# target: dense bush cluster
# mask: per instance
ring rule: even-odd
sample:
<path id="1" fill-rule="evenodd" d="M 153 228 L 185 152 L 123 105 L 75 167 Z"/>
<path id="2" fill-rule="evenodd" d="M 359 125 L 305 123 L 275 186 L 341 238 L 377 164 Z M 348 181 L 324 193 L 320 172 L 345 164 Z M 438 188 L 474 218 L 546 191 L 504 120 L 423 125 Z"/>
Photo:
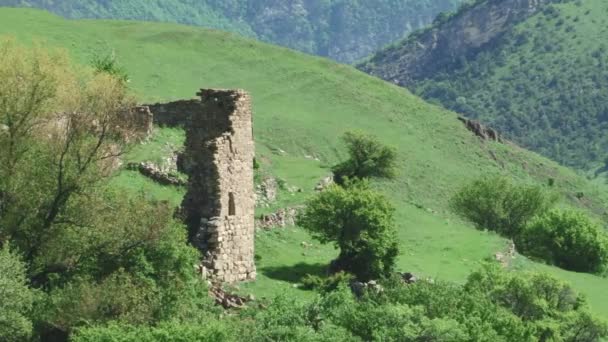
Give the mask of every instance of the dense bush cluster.
<path id="1" fill-rule="evenodd" d="M 475 224 L 479 228 L 495 231 L 502 235 L 512 238 L 520 234 L 524 226 L 534 217 L 544 212 L 550 208 L 555 200 L 541 188 L 537 186 L 516 184 L 503 177 L 492 177 L 476 180 L 464 187 L 454 195 L 451 201 L 451 206 L 459 215 Z"/>
<path id="2" fill-rule="evenodd" d="M 26 266 L 18 255 L 10 250 L 9 246 L 7 243 L 4 247 L 0 248 L 0 340 L 9 342 L 27 340 L 32 334 L 33 327 L 30 316 L 35 295 L 34 291 L 28 287 L 28 283 L 26 273 Z"/>
<path id="3" fill-rule="evenodd" d="M 405 286 L 398 278 L 384 282 L 382 291 L 369 291 L 361 297 L 354 296 L 346 283 L 341 283 L 336 290 L 325 293 L 306 303 L 280 296 L 265 310 L 251 309 L 221 320 L 213 319 L 196 328 L 189 324 L 165 324 L 154 328 L 115 325 L 80 329 L 73 340 L 77 342 L 100 341 L 127 341 L 137 336 L 140 341 L 152 341 L 160 336 L 165 341 L 186 341 L 198 338 L 216 338 L 223 341 L 240 341 L 244 335 L 251 341 L 467 341 L 598 341 L 608 334 L 607 324 L 589 313 L 585 301 L 567 285 L 545 274 L 513 274 L 505 272 L 497 266 L 488 265 L 472 274 L 464 285 L 423 281 Z"/>
<path id="4" fill-rule="evenodd" d="M 451 206 L 456 213 L 481 229 L 488 229 L 514 240 L 519 251 L 528 256 L 539 259 L 569 270 L 597 273 L 603 272 L 608 265 L 608 236 L 601 227 L 585 215 L 578 212 L 551 209 L 556 199 L 538 186 L 519 185 L 501 177 L 493 177 L 476 180 L 465 186 L 452 197 Z"/>
<path id="5" fill-rule="evenodd" d="M 603 228 L 593 222 L 585 215 L 579 212 L 552 210 L 538 217 L 531 222 L 517 239 L 517 245 L 523 253 L 529 256 L 545 260 L 550 263 L 566 269 L 577 271 L 583 271 L 599 273 L 603 272 L 608 265 L 608 236 L 603 232 Z"/>

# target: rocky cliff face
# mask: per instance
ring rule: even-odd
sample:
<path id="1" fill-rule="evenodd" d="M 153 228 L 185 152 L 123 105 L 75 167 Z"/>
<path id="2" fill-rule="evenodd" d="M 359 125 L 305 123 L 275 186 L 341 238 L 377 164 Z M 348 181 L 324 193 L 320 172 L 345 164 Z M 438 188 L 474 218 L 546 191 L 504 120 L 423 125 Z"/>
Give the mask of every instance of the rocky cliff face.
<path id="1" fill-rule="evenodd" d="M 399 85 L 406 86 L 410 85 L 417 80 L 426 78 L 435 74 L 457 66 L 464 59 L 471 58 L 478 52 L 498 39 L 514 25 L 535 13 L 545 4 L 556 0 L 484 0 L 462 9 L 451 17 L 443 16 L 438 17 L 432 27 L 423 31 L 413 34 L 402 43 L 379 52 L 368 61 L 359 65 L 361 70 Z"/>

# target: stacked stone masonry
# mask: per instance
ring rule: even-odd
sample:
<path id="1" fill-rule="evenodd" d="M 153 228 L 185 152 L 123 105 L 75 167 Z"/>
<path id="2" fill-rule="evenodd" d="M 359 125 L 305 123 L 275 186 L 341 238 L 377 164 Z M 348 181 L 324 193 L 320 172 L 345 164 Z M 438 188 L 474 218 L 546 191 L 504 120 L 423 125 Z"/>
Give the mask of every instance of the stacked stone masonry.
<path id="1" fill-rule="evenodd" d="M 182 214 L 188 227 L 190 241 L 205 254 L 203 264 L 210 277 L 217 281 L 232 282 L 256 279 L 256 272 L 254 258 L 254 214 L 255 200 L 253 174 L 254 145 L 252 127 L 252 117 L 250 96 L 246 92 L 239 90 L 200 90 L 200 100 L 191 100 L 150 106 L 157 122 L 157 117 L 169 125 L 183 125 L 186 129 L 186 140 L 182 163 L 183 170 L 189 177 L 187 193 L 182 204 Z M 167 117 L 169 112 L 175 114 L 173 118 Z M 156 111 L 164 113 L 158 117 Z"/>

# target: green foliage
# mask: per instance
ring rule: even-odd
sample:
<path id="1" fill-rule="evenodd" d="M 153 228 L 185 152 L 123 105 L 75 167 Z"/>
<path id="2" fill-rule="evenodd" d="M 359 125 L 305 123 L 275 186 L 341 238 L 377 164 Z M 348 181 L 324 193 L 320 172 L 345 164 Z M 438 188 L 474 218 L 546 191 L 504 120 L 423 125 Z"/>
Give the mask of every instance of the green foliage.
<path id="1" fill-rule="evenodd" d="M 283 295 L 278 295 L 266 310 L 258 310 L 246 312 L 242 317 L 245 321 L 250 317 L 254 320 L 251 326 L 246 327 L 248 336 L 254 341 L 302 341 L 311 342 L 334 341 L 346 342 L 347 341 L 357 341 L 350 333 L 343 328 L 333 324 L 330 320 L 324 321 L 322 309 L 318 301 L 306 302 L 296 300 Z"/>
<path id="2" fill-rule="evenodd" d="M 187 245 L 185 228 L 173 220 L 173 207 L 164 202 L 151 202 L 143 196 L 133 196 L 108 190 L 107 181 L 117 160 L 124 150 L 132 127 L 121 114 L 134 104 L 120 80 L 109 74 L 78 70 L 63 54 L 38 47 L 30 49 L 23 48 L 11 41 L 0 41 L 0 75 L 8 80 L 0 85 L 0 120 L 8 132 L 0 137 L 2 145 L 10 148 L 0 149 L 0 192 L 5 200 L 0 207 L 0 241 L 15 247 L 24 257 L 27 267 L 27 275 L 33 286 L 41 289 L 42 293 L 35 304 L 33 317 L 38 337 L 44 339 L 47 334 L 66 334 L 84 322 L 102 323 L 113 320 L 134 324 L 148 324 L 171 318 L 194 317 L 208 304 L 205 290 L 192 268 L 200 258 L 198 251 Z M 30 332 L 32 325 L 18 315 L 32 306 L 17 288 L 14 301 L 7 300 L 6 315 L 14 320 L 12 329 L 17 337 Z M 15 269 L 5 274 L 15 278 L 11 286 L 21 281 L 25 269 Z"/>
<path id="3" fill-rule="evenodd" d="M 32 324 L 30 316 L 33 302 L 35 298 L 33 290 L 28 287 L 26 275 L 26 266 L 18 255 L 10 250 L 7 243 L 0 250 L 0 340 L 9 342 L 26 340 L 32 335 Z"/>
<path id="4" fill-rule="evenodd" d="M 440 12 L 454 9 L 461 0 L 434 0 L 430 1 L 410 0 L 405 1 L 373 0 L 363 3 L 355 1 L 321 0 L 300 3 L 296 6 L 286 6 L 282 3 L 269 0 L 206 0 L 202 1 L 184 0 L 167 0 L 153 3 L 143 0 L 124 0 L 118 3 L 101 0 L 81 0 L 77 4 L 64 0 L 57 1 L 39 0 L 4 0 L 3 5 L 43 8 L 70 18 L 103 18 L 148 20 L 174 22 L 224 30 L 249 36 L 302 51 L 329 57 L 346 62 L 352 62 L 366 56 L 382 46 L 400 38 L 413 27 L 419 27 Z"/>
<path id="5" fill-rule="evenodd" d="M 518 247 L 526 255 L 540 259 L 568 270 L 597 273 L 604 271 L 608 265 L 608 238 L 603 228 L 594 223 L 583 213 L 572 211 L 562 211 L 554 210 L 540 216 L 531 222 L 523 231 L 521 235 L 516 241 Z"/>
<path id="6" fill-rule="evenodd" d="M 115 54 L 108 54 L 101 56 L 95 56 L 91 63 L 96 72 L 101 73 L 106 73 L 120 80 L 124 84 L 130 82 L 129 77 L 125 69 L 118 64 Z"/>
<path id="7" fill-rule="evenodd" d="M 393 269 L 398 252 L 394 222 L 394 208 L 383 195 L 371 189 L 368 183 L 364 181 L 345 188 L 333 185 L 308 201 L 306 208 L 298 219 L 298 224 L 307 230 L 322 243 L 331 243 L 340 249 L 340 254 L 334 265 L 335 270 L 344 270 L 352 273 L 362 280 L 367 280 L 387 276 Z"/>
<path id="8" fill-rule="evenodd" d="M 73 342 L 129 342 L 133 341 L 152 342 L 160 341 L 173 342 L 181 342 L 198 341 L 202 342 L 227 341 L 237 341 L 237 334 L 224 323 L 217 320 L 208 320 L 201 324 L 196 323 L 163 323 L 155 327 L 145 326 L 137 326 L 113 323 L 107 326 L 96 326 L 78 329 L 74 335 L 69 339 Z"/>
<path id="9" fill-rule="evenodd" d="M 348 179 L 353 180 L 359 180 L 373 177 L 384 178 L 394 178 L 396 173 L 396 161 L 397 153 L 395 148 L 384 145 L 374 136 L 360 132 L 346 132 L 342 138 L 347 147 L 349 159 L 334 166 L 332 170 L 334 174 L 334 178 L 337 183 L 343 185 Z"/>
<path id="10" fill-rule="evenodd" d="M 480 341 L 534 341 L 546 339 L 576 341 L 577 333 L 573 333 L 573 321 L 585 322 L 580 328 L 580 336 L 589 336 L 589 341 L 597 341 L 608 333 L 608 328 L 606 323 L 589 314 L 587 306 L 582 297 L 574 292 L 570 286 L 550 276 L 540 273 L 526 273 L 522 274 L 506 272 L 495 264 L 487 264 L 480 270 L 471 274 L 464 286 L 457 286 L 453 284 L 420 282 L 408 287 L 390 287 L 386 296 L 400 303 L 423 307 L 426 316 L 432 319 L 454 319 L 467 336 L 467 340 Z"/>
<path id="11" fill-rule="evenodd" d="M 197 324 L 198 329 L 192 330 L 190 325 L 177 322 L 164 323 L 155 328 L 114 325 L 79 329 L 73 341 L 128 341 L 130 337 L 145 341 L 155 338 L 171 341 L 182 341 L 199 338 L 204 341 L 212 337 L 228 341 L 239 340 L 246 335 L 251 341 L 403 341 L 408 342 L 431 341 L 537 341 L 542 340 L 565 341 L 599 341 L 608 336 L 608 326 L 606 322 L 590 314 L 585 300 L 568 285 L 542 273 L 526 274 L 504 272 L 497 264 L 486 264 L 471 275 L 464 285 L 441 282 L 420 281 L 406 286 L 396 278 L 382 284 L 385 290 L 378 292 L 369 291 L 361 297 L 355 297 L 345 280 L 339 283 L 336 289 L 306 301 L 301 301 L 282 295 L 277 297 L 264 309 L 249 308 L 234 316 L 221 319 L 208 317 L 204 324 Z"/>
<path id="12" fill-rule="evenodd" d="M 302 280 L 302 288 L 310 290 L 315 290 L 319 292 L 330 292 L 336 290 L 338 286 L 342 283 L 348 283 L 353 280 L 353 276 L 347 273 L 343 272 L 339 272 L 326 277 L 322 277 L 315 275 L 307 274 Z"/>
<path id="13" fill-rule="evenodd" d="M 539 186 L 523 185 L 516 184 L 504 177 L 490 177 L 476 180 L 465 186 L 454 195 L 451 200 L 451 207 L 458 215 L 474 224 L 480 229 L 488 229 L 510 238 L 518 236 L 524 227 L 532 218 L 547 211 L 554 203 L 556 199 L 548 194 Z"/>

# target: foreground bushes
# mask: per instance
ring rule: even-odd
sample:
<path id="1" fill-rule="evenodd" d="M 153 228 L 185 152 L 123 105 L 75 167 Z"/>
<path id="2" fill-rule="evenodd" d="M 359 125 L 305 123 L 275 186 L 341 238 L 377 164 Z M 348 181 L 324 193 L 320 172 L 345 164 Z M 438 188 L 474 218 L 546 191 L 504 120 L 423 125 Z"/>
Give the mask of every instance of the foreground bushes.
<path id="1" fill-rule="evenodd" d="M 518 238 L 516 243 L 521 252 L 531 257 L 538 258 L 565 269 L 582 272 L 591 272 L 598 273 L 603 271 L 608 263 L 608 237 L 602 232 L 600 227 L 583 214 L 578 212 L 553 210 L 538 217 L 530 223 Z"/>
<path id="2" fill-rule="evenodd" d="M 384 291 L 369 291 L 359 298 L 353 295 L 347 283 L 341 283 L 336 290 L 319 295 L 316 299 L 304 302 L 282 296 L 278 297 L 265 309 L 251 308 L 232 316 L 210 318 L 198 323 L 166 323 L 155 328 L 113 325 L 109 327 L 92 327 L 79 330 L 72 340 L 77 342 L 100 341 L 129 341 L 133 338 L 143 341 L 158 339 L 165 341 L 237 341 L 246 339 L 252 341 L 497 341 L 599 341 L 608 335 L 607 323 L 589 313 L 585 300 L 568 285 L 545 274 L 507 273 L 497 265 L 489 264 L 471 275 L 463 286 L 451 283 L 422 281 L 406 286 L 397 278 L 383 283 Z"/>

